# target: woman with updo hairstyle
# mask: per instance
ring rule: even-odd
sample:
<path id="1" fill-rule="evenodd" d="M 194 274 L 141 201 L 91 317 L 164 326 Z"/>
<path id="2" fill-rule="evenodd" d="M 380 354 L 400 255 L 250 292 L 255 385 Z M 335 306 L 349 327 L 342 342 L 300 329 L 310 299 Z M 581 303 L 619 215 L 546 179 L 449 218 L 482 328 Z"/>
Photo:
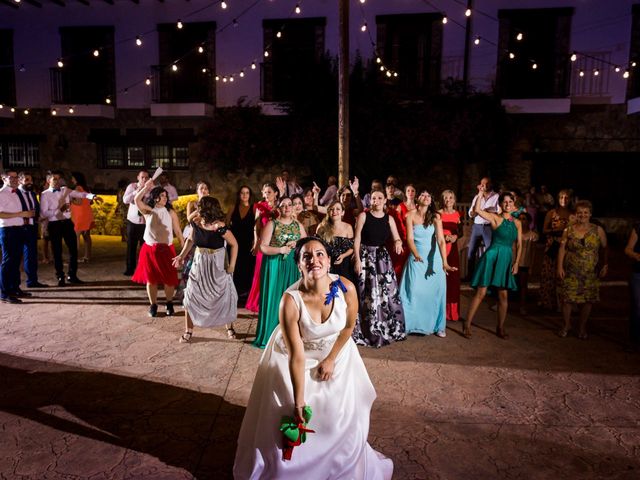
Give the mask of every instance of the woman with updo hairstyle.
<path id="1" fill-rule="evenodd" d="M 608 255 L 606 234 L 601 227 L 590 222 L 592 214 L 592 205 L 588 200 L 577 201 L 575 207 L 575 221 L 565 229 L 561 238 L 557 262 L 557 273 L 560 280 L 560 289 L 564 325 L 558 333 L 559 337 L 567 337 L 571 327 L 571 311 L 574 304 L 579 307 L 579 324 L 578 339 L 587 339 L 586 325 L 592 309 L 592 304 L 599 301 L 599 278 L 606 276 L 608 269 Z"/>
<path id="2" fill-rule="evenodd" d="M 456 270 L 449 271 L 446 277 L 446 317 L 447 321 L 455 321 L 459 320 L 460 291 L 461 291 L 460 269 L 460 260 L 458 242 L 463 235 L 463 226 L 461 220 L 461 214 L 456 208 L 456 194 L 451 190 L 444 190 L 441 195 L 443 208 L 439 212 L 442 222 L 443 232 L 446 244 L 447 263 Z"/>
<path id="3" fill-rule="evenodd" d="M 259 312 L 260 306 L 260 279 L 263 256 L 260 246 L 260 239 L 262 234 L 262 230 L 270 220 L 277 218 L 279 214 L 277 206 L 279 195 L 279 189 L 274 183 L 265 183 L 261 189 L 263 200 L 254 204 L 254 228 L 252 253 L 255 257 L 255 265 L 253 273 L 251 288 L 247 300 L 245 308 L 255 313 Z"/>
<path id="4" fill-rule="evenodd" d="M 338 200 L 333 200 L 327 208 L 327 214 L 317 228 L 317 236 L 323 239 L 329 246 L 329 252 L 332 262 L 331 273 L 338 274 L 347 278 L 352 281 L 355 279 L 352 262 L 354 250 L 354 234 L 353 227 L 348 223 L 343 220 L 345 212 L 344 205 Z"/>
<path id="5" fill-rule="evenodd" d="M 237 316 L 237 294 L 233 281 L 233 274 L 237 258 L 238 244 L 234 236 L 224 223 L 225 216 L 216 198 L 205 196 L 198 201 L 196 221 L 191 222 L 191 231 L 180 254 L 173 259 L 173 263 L 176 268 L 180 267 L 191 250 L 195 245 L 195 252 L 184 295 L 183 304 L 185 308 L 185 332 L 180 338 L 180 343 L 187 343 L 191 341 L 194 325 L 205 328 L 226 325 L 228 338 L 236 338 L 232 323 Z M 225 242 L 230 246 L 230 256 L 227 264 Z"/>
<path id="6" fill-rule="evenodd" d="M 140 250 L 138 263 L 132 279 L 133 282 L 145 284 L 150 304 L 149 317 L 156 317 L 158 312 L 157 297 L 158 285 L 163 285 L 166 299 L 166 315 L 171 316 L 175 314 L 173 300 L 175 289 L 179 283 L 177 271 L 172 262 L 176 254 L 173 244 L 174 235 L 179 239 L 181 247 L 184 243 L 182 232 L 177 215 L 168 200 L 168 193 L 162 186 L 154 187 L 154 181 L 151 179 L 146 182 L 144 187 L 134 197 L 135 204 L 145 220 L 144 242 Z M 142 200 L 148 195 L 146 203 Z"/>
<path id="7" fill-rule="evenodd" d="M 279 302 L 278 322 L 261 357 L 239 434 L 233 472 L 234 479 L 365 479 L 390 480 L 393 472 L 393 462 L 374 450 L 367 442 L 371 409 L 376 393 L 357 347 L 351 337 L 358 313 L 358 301 L 355 287 L 348 279 L 330 273 L 330 260 L 327 246 L 320 238 L 308 237 L 299 240 L 291 253 L 292 261 L 302 277 L 286 289 Z M 307 434 L 307 442 L 294 450 L 291 460 L 283 460 L 282 432 L 278 428 L 284 415 L 290 415 L 294 422 L 304 422 L 310 407 L 312 414 L 308 427 L 316 432 Z"/>
<path id="8" fill-rule="evenodd" d="M 545 309 L 561 311 L 561 301 L 558 288 L 557 265 L 558 252 L 560 247 L 560 243 L 563 232 L 573 218 L 572 199 L 572 190 L 564 189 L 558 193 L 558 207 L 547 212 L 544 220 L 543 229 L 543 233 L 546 237 L 544 253 L 540 275 L 540 290 L 539 305 Z"/>
<path id="9" fill-rule="evenodd" d="M 251 288 L 252 277 L 255 266 L 255 258 L 251 252 L 253 244 L 254 226 L 254 218 L 252 214 L 251 207 L 252 191 L 250 187 L 246 185 L 242 185 L 237 192 L 235 205 L 227 217 L 226 223 L 234 235 L 238 243 L 238 253 L 235 272 L 234 270 L 234 282 L 242 305 L 244 304 Z"/>

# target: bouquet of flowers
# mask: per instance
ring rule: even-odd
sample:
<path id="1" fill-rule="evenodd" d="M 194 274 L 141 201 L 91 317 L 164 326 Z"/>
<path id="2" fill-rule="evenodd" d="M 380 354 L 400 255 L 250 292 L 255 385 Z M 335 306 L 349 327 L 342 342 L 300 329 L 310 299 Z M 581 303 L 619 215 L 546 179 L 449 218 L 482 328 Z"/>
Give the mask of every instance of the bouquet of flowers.
<path id="1" fill-rule="evenodd" d="M 299 446 L 306 441 L 306 433 L 316 433 L 306 427 L 312 416 L 312 410 L 310 406 L 305 406 L 303 409 L 303 413 L 304 423 L 298 422 L 292 417 L 288 416 L 283 416 L 279 429 L 283 435 L 283 442 L 284 446 L 283 453 L 283 460 L 291 460 L 294 447 Z"/>

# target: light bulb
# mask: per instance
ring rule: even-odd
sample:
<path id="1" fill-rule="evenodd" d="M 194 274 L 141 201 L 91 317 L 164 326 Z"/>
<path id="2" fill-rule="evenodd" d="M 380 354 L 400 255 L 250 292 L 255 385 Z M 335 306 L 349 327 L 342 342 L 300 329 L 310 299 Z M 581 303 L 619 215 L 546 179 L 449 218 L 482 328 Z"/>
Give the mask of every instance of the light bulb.
<path id="1" fill-rule="evenodd" d="M 171 67 L 172 71 L 175 72 L 179 69 L 178 68 L 177 64 L 174 63 Z"/>
<path id="2" fill-rule="evenodd" d="M 25 109 L 24 112 L 25 115 L 29 115 L 29 113 L 30 113 L 28 109 Z"/>
<path id="3" fill-rule="evenodd" d="M 386 75 L 387 77 L 391 77 L 392 75 L 391 71 L 387 70 Z"/>
<path id="4" fill-rule="evenodd" d="M 361 27 L 361 31 L 364 32 L 366 32 L 367 28 L 367 23 L 365 22 Z"/>
<path id="5" fill-rule="evenodd" d="M 215 81 L 219 81 L 220 79 L 220 78 L 217 74 L 215 77 Z"/>
<path id="6" fill-rule="evenodd" d="M 480 37 L 476 37 L 474 41 L 474 43 L 476 46 L 480 44 Z"/>
<path id="7" fill-rule="evenodd" d="M 509 58 L 512 59 L 516 58 L 515 57 L 515 54 L 512 52 L 509 53 Z"/>
<path id="8" fill-rule="evenodd" d="M 599 71 L 598 69 L 594 69 L 593 74 L 595 76 L 599 76 Z"/>
<path id="9" fill-rule="evenodd" d="M 360 0 L 360 3 L 363 4 L 367 1 L 365 0 Z"/>
<path id="10" fill-rule="evenodd" d="M 580 70 L 579 72 L 579 76 L 582 77 L 584 77 L 585 73 L 583 70 Z"/>
<path id="11" fill-rule="evenodd" d="M 380 71 L 385 71 L 385 67 L 381 65 L 380 67 Z"/>
<path id="12" fill-rule="evenodd" d="M 444 16 L 442 19 L 442 23 L 445 24 L 449 23 L 448 22 L 448 20 L 447 16 Z"/>
<path id="13" fill-rule="evenodd" d="M 256 63 L 254 62 L 252 62 L 251 67 L 252 70 L 254 70 L 258 67 L 256 67 Z"/>
<path id="14" fill-rule="evenodd" d="M 145 83 L 147 86 L 151 85 L 151 80 L 148 76 L 145 81 Z"/>
<path id="15" fill-rule="evenodd" d="M 221 7 L 224 11 L 225 8 L 226 10 L 228 6 L 226 2 L 223 0 L 221 3 Z"/>
<path id="16" fill-rule="evenodd" d="M 264 53 L 264 57 L 269 57 L 269 52 L 265 50 Z"/>
<path id="17" fill-rule="evenodd" d="M 180 19 L 179 21 L 178 19 L 177 23 L 177 27 L 178 29 L 182 29 L 183 28 L 183 24 Z"/>
<path id="18" fill-rule="evenodd" d="M 232 76 L 234 75 L 230 76 L 229 80 L 230 82 L 234 82 L 234 76 Z"/>
<path id="19" fill-rule="evenodd" d="M 71 106 L 68 110 L 69 114 L 73 114 L 74 112 L 74 108 L 72 107 Z"/>
<path id="20" fill-rule="evenodd" d="M 57 111 L 56 109 L 52 109 L 51 113 L 54 117 L 55 116 L 57 115 Z"/>
<path id="21" fill-rule="evenodd" d="M 276 37 L 279 38 L 283 37 L 282 36 L 282 32 L 280 31 L 279 31 L 276 33 Z"/>
<path id="22" fill-rule="evenodd" d="M 244 70 L 241 70 L 239 74 L 239 75 L 242 79 L 245 75 Z"/>
<path id="23" fill-rule="evenodd" d="M 137 46 L 142 46 L 142 40 L 140 36 L 136 36 L 136 40 L 135 41 Z"/>
<path id="24" fill-rule="evenodd" d="M 99 57 L 100 53 L 99 49 L 95 49 L 93 52 L 93 56 L 95 57 Z"/>
<path id="25" fill-rule="evenodd" d="M 516 37 L 516 40 L 521 41 L 523 39 L 523 35 L 522 33 L 518 33 Z"/>
<path id="26" fill-rule="evenodd" d="M 470 8 L 467 8 L 465 12 L 465 16 L 468 17 L 470 17 L 472 12 Z"/>
<path id="27" fill-rule="evenodd" d="M 15 108 L 12 107 L 10 110 L 12 113 L 15 113 Z"/>
<path id="28" fill-rule="evenodd" d="M 575 53 L 573 53 L 570 58 L 571 61 L 574 62 L 577 60 L 577 54 Z"/>
<path id="29" fill-rule="evenodd" d="M 224 76 L 222 80 L 224 84 L 225 83 L 228 81 L 228 80 L 226 76 L 225 77 Z"/>
<path id="30" fill-rule="evenodd" d="M 625 79 L 629 78 L 630 74 L 628 70 L 624 70 L 626 71 L 623 74 L 623 78 Z"/>
<path id="31" fill-rule="evenodd" d="M 398 73 L 396 72 L 394 72 L 393 75 L 394 77 L 398 77 Z"/>
<path id="32" fill-rule="evenodd" d="M 63 63 L 62 59 L 58 59 L 57 64 L 57 65 L 59 68 L 63 68 L 64 67 L 64 63 Z"/>
<path id="33" fill-rule="evenodd" d="M 382 61 L 380 57 L 377 57 L 376 59 L 376 63 L 380 64 Z"/>
<path id="34" fill-rule="evenodd" d="M 206 68 L 202 68 L 202 73 L 207 73 L 207 69 Z"/>
<path id="35" fill-rule="evenodd" d="M 204 50 L 203 46 L 199 46 L 198 49 L 198 53 L 203 53 L 204 51 Z"/>
<path id="36" fill-rule="evenodd" d="M 535 61 L 532 65 L 532 69 L 535 70 L 538 68 L 537 62 L 536 64 Z"/>
<path id="37" fill-rule="evenodd" d="M 621 68 L 618 66 L 617 65 L 614 69 L 615 72 L 618 73 L 620 72 Z"/>
<path id="38" fill-rule="evenodd" d="M 111 100 L 108 96 L 105 101 L 106 104 L 111 104 Z"/>
<path id="39" fill-rule="evenodd" d="M 631 67 L 636 67 L 637 65 L 637 64 L 635 61 L 631 63 Z"/>
<path id="40" fill-rule="evenodd" d="M 301 9 L 299 4 L 296 4 L 295 8 L 295 12 L 296 14 L 300 14 L 301 13 Z"/>
<path id="41" fill-rule="evenodd" d="M 0 104 L 0 110 L 4 108 L 4 105 L 2 104 Z"/>

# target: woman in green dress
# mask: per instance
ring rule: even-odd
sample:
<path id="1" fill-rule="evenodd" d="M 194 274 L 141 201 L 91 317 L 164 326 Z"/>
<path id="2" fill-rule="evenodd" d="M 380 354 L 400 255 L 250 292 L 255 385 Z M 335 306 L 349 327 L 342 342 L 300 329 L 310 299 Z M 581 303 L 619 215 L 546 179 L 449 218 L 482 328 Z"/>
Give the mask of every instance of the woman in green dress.
<path id="1" fill-rule="evenodd" d="M 293 213 L 292 199 L 288 197 L 283 197 L 278 201 L 279 218 L 270 220 L 263 229 L 260 238 L 260 250 L 264 256 L 261 268 L 260 287 L 260 303 L 256 336 L 253 345 L 259 348 L 264 348 L 279 321 L 278 313 L 280 301 L 285 290 L 300 278 L 300 273 L 293 258 L 293 253 L 297 240 L 306 236 L 305 230 L 301 223 L 296 220 Z"/>
<path id="2" fill-rule="evenodd" d="M 476 214 L 489 221 L 492 229 L 492 243 L 478 262 L 471 281 L 471 286 L 476 288 L 476 292 L 470 303 L 468 313 L 464 324 L 463 335 L 467 338 L 471 338 L 471 324 L 483 299 L 489 287 L 496 290 L 498 294 L 497 326 L 496 331 L 497 336 L 503 339 L 507 338 L 504 328 L 508 307 L 508 290 L 516 290 L 517 286 L 514 276 L 517 272 L 521 253 L 522 237 L 520 221 L 511 215 L 515 208 L 515 200 L 513 194 L 509 192 L 500 194 L 499 201 L 502 211 L 498 214 L 485 211 L 480 208 L 480 202 L 476 202 Z M 513 258 L 513 245 L 516 241 L 516 259 Z"/>

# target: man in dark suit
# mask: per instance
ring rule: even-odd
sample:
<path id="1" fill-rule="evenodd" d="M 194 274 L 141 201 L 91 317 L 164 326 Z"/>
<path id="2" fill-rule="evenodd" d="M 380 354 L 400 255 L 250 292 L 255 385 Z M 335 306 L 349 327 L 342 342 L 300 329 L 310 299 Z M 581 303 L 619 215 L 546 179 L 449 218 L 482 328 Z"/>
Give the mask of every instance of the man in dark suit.
<path id="1" fill-rule="evenodd" d="M 28 209 L 35 211 L 35 216 L 28 219 L 28 223 L 24 225 L 25 234 L 24 238 L 25 242 L 23 250 L 23 267 L 27 277 L 26 284 L 28 288 L 43 288 L 47 286 L 38 281 L 38 254 L 37 249 L 38 227 L 38 223 L 40 211 L 40 206 L 34 188 L 33 179 L 31 174 L 24 172 L 18 173 L 20 186 L 18 187 L 21 191 Z"/>

